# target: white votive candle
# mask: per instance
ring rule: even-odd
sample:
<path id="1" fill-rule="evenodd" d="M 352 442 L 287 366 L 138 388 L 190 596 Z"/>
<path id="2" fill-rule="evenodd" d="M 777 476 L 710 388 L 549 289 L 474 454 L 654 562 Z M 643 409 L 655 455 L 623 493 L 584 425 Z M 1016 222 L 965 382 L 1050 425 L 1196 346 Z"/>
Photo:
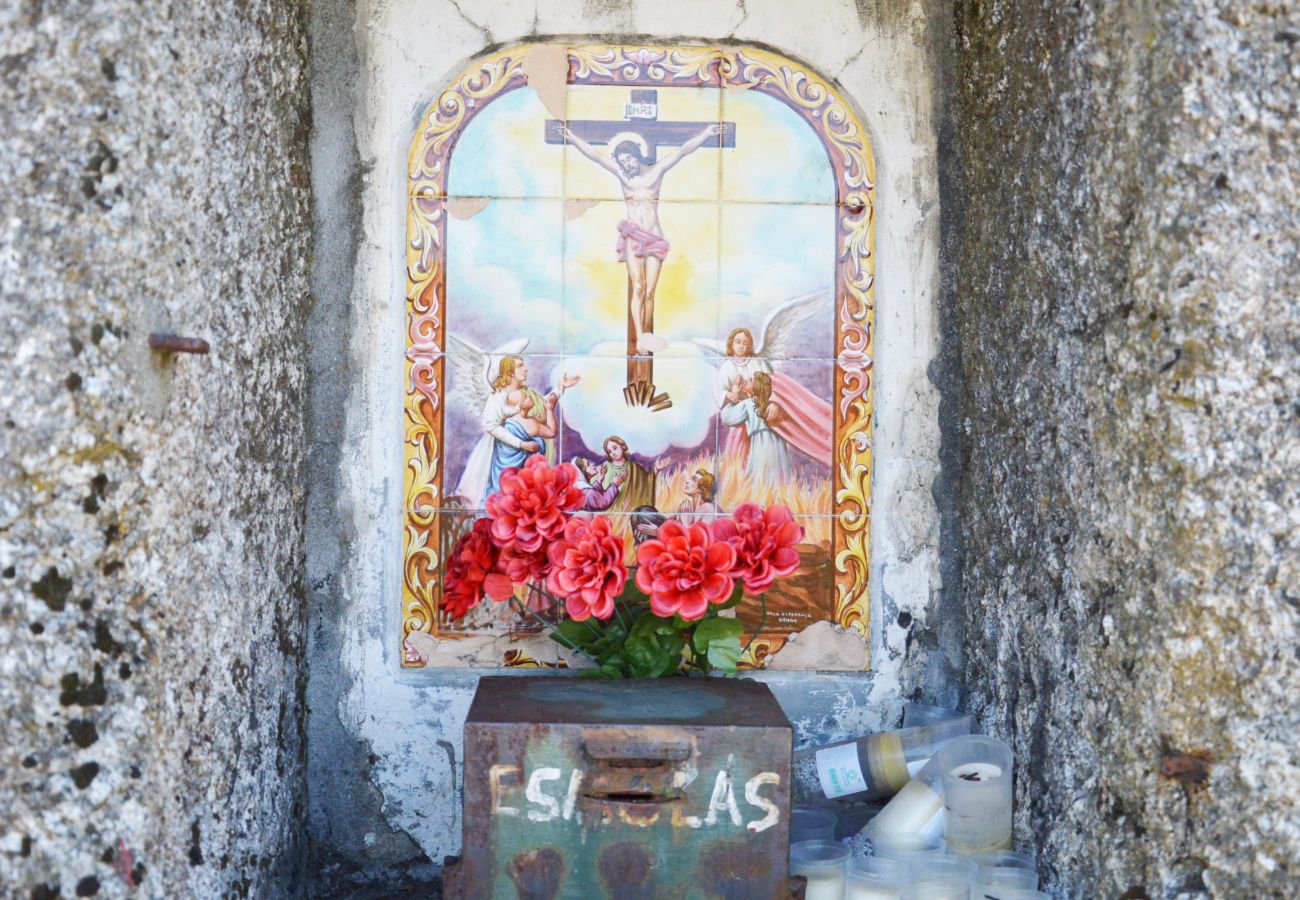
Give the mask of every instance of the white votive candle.
<path id="1" fill-rule="evenodd" d="M 885 806 L 866 826 L 866 834 L 870 837 L 885 834 L 913 834 L 936 835 L 942 832 L 942 812 L 941 775 L 936 759 L 931 759 Z"/>
<path id="2" fill-rule="evenodd" d="M 805 900 L 843 900 L 846 881 L 846 870 L 850 850 L 838 842 L 813 840 L 794 843 L 790 848 L 790 874 L 803 876 L 806 880 Z"/>
<path id="3" fill-rule="evenodd" d="M 847 889 L 845 895 L 846 900 L 897 900 L 908 881 L 908 864 L 901 860 L 879 857 L 871 857 L 864 859 L 854 859 L 850 862 L 847 875 Z"/>

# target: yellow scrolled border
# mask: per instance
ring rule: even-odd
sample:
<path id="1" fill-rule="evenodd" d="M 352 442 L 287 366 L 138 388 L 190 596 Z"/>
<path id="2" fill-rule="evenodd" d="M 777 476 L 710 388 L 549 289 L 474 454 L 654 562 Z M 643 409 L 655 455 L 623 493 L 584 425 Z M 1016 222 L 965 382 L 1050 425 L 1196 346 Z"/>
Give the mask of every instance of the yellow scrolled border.
<path id="1" fill-rule="evenodd" d="M 781 55 L 757 48 L 662 47 L 593 45 L 568 48 L 569 83 L 641 86 L 702 86 L 720 83 L 725 89 L 756 90 L 779 99 L 801 116 L 822 140 L 835 176 L 837 197 L 835 423 L 833 466 L 835 515 L 833 555 L 836 581 L 833 622 L 869 638 L 870 526 L 874 324 L 874 164 L 867 135 L 853 110 L 828 82 Z M 404 498 L 402 617 L 404 638 L 415 630 L 454 639 L 438 616 L 437 573 L 442 559 L 440 506 L 445 285 L 446 194 L 448 165 L 458 136 L 478 112 L 496 98 L 527 83 L 524 63 L 536 44 L 497 51 L 478 60 L 458 75 L 427 109 L 409 150 L 406 252 L 406 305 L 407 309 Z M 780 635 L 760 634 L 741 663 L 758 667 L 785 642 Z M 543 664 L 513 649 L 502 664 L 534 666 Z"/>

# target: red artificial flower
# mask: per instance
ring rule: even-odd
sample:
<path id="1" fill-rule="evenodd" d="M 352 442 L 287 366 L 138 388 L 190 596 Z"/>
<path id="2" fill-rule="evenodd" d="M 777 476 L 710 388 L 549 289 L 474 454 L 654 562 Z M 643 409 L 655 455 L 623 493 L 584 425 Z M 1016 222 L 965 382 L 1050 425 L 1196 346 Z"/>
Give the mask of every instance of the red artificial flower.
<path id="1" fill-rule="evenodd" d="M 774 505 L 765 510 L 751 502 L 739 505 L 731 517 L 717 520 L 711 525 L 714 539 L 730 544 L 736 551 L 736 566 L 735 575 L 741 579 L 748 593 L 755 595 L 766 591 L 777 577 L 787 575 L 795 571 L 800 563 L 800 555 L 794 546 L 803 539 L 804 531 L 786 506 Z"/>
<path id="2" fill-rule="evenodd" d="M 484 518 L 477 519 L 472 528 L 458 539 L 447 560 L 443 584 L 442 609 L 455 618 L 461 618 L 482 599 L 489 580 L 496 582 L 492 577 L 498 563 L 499 551 L 490 538 L 491 520 Z M 499 585 L 494 583 L 493 587 L 499 589 Z"/>
<path id="3" fill-rule="evenodd" d="M 638 568 L 635 581 L 638 588 L 650 596 L 651 610 L 658 616 L 669 617 L 676 613 L 687 621 L 702 618 L 710 603 L 721 604 L 728 599 L 734 587 L 736 559 L 735 549 L 727 541 L 715 541 L 708 527 L 699 523 L 687 525 L 670 519 L 659 528 L 658 538 L 645 541 L 637 549 Z"/>
<path id="4" fill-rule="evenodd" d="M 486 498 L 486 509 L 492 520 L 491 536 L 496 545 L 525 553 L 543 552 L 546 544 L 560 537 L 572 512 L 582 508 L 583 493 L 576 485 L 578 471 L 572 464 L 564 463 L 551 467 L 541 455 L 533 455 L 527 460 L 523 467 L 506 469 L 500 477 L 501 491 Z"/>
<path id="5" fill-rule="evenodd" d="M 562 538 L 549 546 L 548 553 L 551 569 L 546 582 L 548 590 L 564 600 L 570 618 L 583 621 L 593 615 L 599 619 L 607 619 L 613 614 L 615 598 L 623 591 L 627 578 L 624 560 L 625 547 L 623 538 L 613 534 L 609 520 L 602 515 L 590 520 L 571 519 L 566 526 Z"/>

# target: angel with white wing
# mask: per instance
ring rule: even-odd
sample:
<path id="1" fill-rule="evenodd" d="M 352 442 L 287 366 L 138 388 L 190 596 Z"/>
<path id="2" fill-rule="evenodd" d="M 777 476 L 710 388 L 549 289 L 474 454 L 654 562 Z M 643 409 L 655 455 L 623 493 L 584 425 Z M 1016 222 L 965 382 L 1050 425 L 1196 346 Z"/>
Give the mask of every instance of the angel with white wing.
<path id="1" fill-rule="evenodd" d="M 831 403 L 813 393 L 793 378 L 777 370 L 787 354 L 797 326 L 816 315 L 831 315 L 828 294 L 819 291 L 790 298 L 772 311 L 764 323 L 761 343 L 756 344 L 749 328 L 734 328 L 723 343 L 712 339 L 694 339 L 697 344 L 727 357 L 718 370 L 715 397 L 722 425 L 726 427 L 724 457 L 744 460 L 752 477 L 767 482 L 783 479 L 789 471 L 785 444 L 829 467 L 832 457 L 833 420 Z M 758 454 L 751 459 L 751 448 Z"/>
<path id="2" fill-rule="evenodd" d="M 552 458 L 555 452 L 546 442 L 556 437 L 559 429 L 556 407 L 563 392 L 579 382 L 580 376 L 562 376 L 560 387 L 544 396 L 526 384 L 530 374 L 522 354 L 528 343 L 528 338 L 513 339 L 489 352 L 453 335 L 448 335 L 454 352 L 446 357 L 451 363 L 456 384 L 451 396 L 459 398 L 478 418 L 483 434 L 471 452 L 454 492 L 478 507 L 488 496 L 500 490 L 500 476 L 506 469 L 521 466 L 530 455 L 542 453 Z"/>

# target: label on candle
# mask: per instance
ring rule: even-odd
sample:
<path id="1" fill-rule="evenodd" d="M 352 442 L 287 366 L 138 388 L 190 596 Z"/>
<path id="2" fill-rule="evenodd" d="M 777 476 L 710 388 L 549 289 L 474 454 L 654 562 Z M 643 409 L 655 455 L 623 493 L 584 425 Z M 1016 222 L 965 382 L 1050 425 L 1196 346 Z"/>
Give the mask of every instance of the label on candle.
<path id="1" fill-rule="evenodd" d="M 866 790 L 867 786 L 859 763 L 857 743 L 851 742 L 842 745 L 821 749 L 816 752 L 816 763 L 818 775 L 824 794 L 832 799 Z"/>

